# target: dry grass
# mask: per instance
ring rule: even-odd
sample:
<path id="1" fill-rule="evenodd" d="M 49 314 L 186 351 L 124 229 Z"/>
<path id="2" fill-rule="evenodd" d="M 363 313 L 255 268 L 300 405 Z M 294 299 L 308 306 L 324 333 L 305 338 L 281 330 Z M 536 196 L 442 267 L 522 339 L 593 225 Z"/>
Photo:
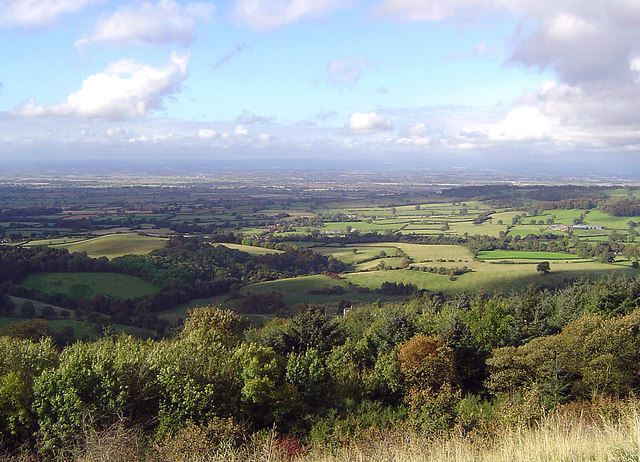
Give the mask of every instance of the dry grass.
<path id="1" fill-rule="evenodd" d="M 569 462 L 581 461 L 608 462 L 618 461 L 623 462 L 640 461 L 640 401 L 631 400 L 616 403 L 598 411 L 591 407 L 585 411 L 575 407 L 556 412 L 534 425 L 495 430 L 496 434 L 492 437 L 478 438 L 458 433 L 445 437 L 429 438 L 404 430 L 384 432 L 370 431 L 338 446 L 308 448 L 304 450 L 296 439 L 280 436 L 274 430 L 260 432 L 247 437 L 240 445 L 216 441 L 200 429 L 159 443 L 145 443 L 139 432 L 116 425 L 105 432 L 86 431 L 84 441 L 63 455 L 60 460 L 81 462 L 128 461 L 151 462 L 352 462 Z M 11 457 L 0 456 L 2 460 L 23 461 L 40 460 L 25 453 Z"/>
<path id="2" fill-rule="evenodd" d="M 428 439 L 406 434 L 390 434 L 383 438 L 331 451 L 315 450 L 296 460 L 307 462 L 328 462 L 338 461 L 361 462 L 369 461 L 420 462 L 444 461 L 459 462 L 561 462 L 588 461 L 601 462 L 620 461 L 640 461 L 640 413 L 635 405 L 618 419 L 597 418 L 593 419 L 582 416 L 556 414 L 543 420 L 541 424 L 527 428 L 515 428 L 502 432 L 491 441 L 485 442 L 457 435 L 441 439 Z"/>

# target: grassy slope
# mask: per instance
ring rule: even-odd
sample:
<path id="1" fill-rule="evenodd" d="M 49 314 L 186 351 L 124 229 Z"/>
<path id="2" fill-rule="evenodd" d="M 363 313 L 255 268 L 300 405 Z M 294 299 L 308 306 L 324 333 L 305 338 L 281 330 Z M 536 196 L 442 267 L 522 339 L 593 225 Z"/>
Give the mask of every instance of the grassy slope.
<path id="1" fill-rule="evenodd" d="M 133 276 L 115 273 L 37 273 L 27 277 L 19 286 L 29 289 L 37 289 L 45 293 L 53 294 L 55 293 L 90 299 L 99 294 L 127 299 L 154 294 L 158 291 L 157 287 L 137 277 Z"/>
<path id="2" fill-rule="evenodd" d="M 271 281 L 261 282 L 244 287 L 240 292 L 244 294 L 250 293 L 277 292 L 283 295 L 283 300 L 288 307 L 300 303 L 308 303 L 321 305 L 326 304 L 335 304 L 344 299 L 362 302 L 372 302 L 380 298 L 380 295 L 375 293 L 358 293 L 349 285 L 349 281 L 345 278 L 335 279 L 328 276 L 320 275 L 314 275 Z M 326 295 L 309 294 L 309 290 L 333 287 L 334 286 L 342 286 L 346 291 L 342 294 Z M 392 299 L 397 299 L 397 297 L 392 297 Z"/>
<path id="3" fill-rule="evenodd" d="M 229 243 L 216 243 L 213 245 L 221 245 L 225 247 L 242 251 L 246 252 L 252 255 L 261 255 L 277 253 L 282 253 L 282 251 L 260 247 Z"/>
<path id="4" fill-rule="evenodd" d="M 145 236 L 134 234 L 111 234 L 78 242 L 67 244 L 53 245 L 56 247 L 66 248 L 69 252 L 86 252 L 88 256 L 95 258 L 104 256 L 110 259 L 120 256 L 130 254 L 147 254 L 154 250 L 163 248 L 169 243 L 167 239 Z"/>
<path id="5" fill-rule="evenodd" d="M 354 246 L 336 247 L 316 247 L 311 249 L 322 255 L 330 255 L 346 263 L 355 264 L 377 257 L 383 250 L 389 258 L 402 255 L 397 246 L 383 245 L 378 246 L 358 245 Z"/>
<path id="6" fill-rule="evenodd" d="M 520 259 L 553 260 L 564 260 L 579 259 L 580 257 L 570 254 L 558 252 L 530 251 L 491 250 L 493 251 L 482 251 L 478 253 L 478 258 L 482 260 L 499 259 Z"/>
<path id="7" fill-rule="evenodd" d="M 476 263 L 469 265 L 474 271 L 457 277 L 455 281 L 450 281 L 447 276 L 408 270 L 391 270 L 354 273 L 345 275 L 345 279 L 356 285 L 372 288 L 379 288 L 384 281 L 410 283 L 414 284 L 420 289 L 425 289 L 433 291 L 442 291 L 450 294 L 479 289 L 494 290 L 512 290 L 524 288 L 531 284 L 535 286 L 552 286 L 561 284 L 567 279 L 587 278 L 591 279 L 610 274 L 624 276 L 636 275 L 638 272 L 622 266 L 591 262 L 569 263 L 564 262 L 559 263 L 553 262 L 551 266 L 551 273 L 545 276 L 537 272 L 535 265 L 526 264 L 495 265 L 487 263 Z"/>

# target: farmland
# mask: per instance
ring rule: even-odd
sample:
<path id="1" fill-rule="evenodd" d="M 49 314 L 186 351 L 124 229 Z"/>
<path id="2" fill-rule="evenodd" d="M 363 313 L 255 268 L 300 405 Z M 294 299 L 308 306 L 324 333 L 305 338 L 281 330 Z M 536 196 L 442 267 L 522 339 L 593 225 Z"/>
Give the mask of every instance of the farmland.
<path id="1" fill-rule="evenodd" d="M 251 294 L 278 293 L 288 311 L 306 304 L 317 304 L 334 313 L 340 303 L 365 304 L 378 299 L 395 301 L 403 296 L 380 292 L 383 282 L 409 285 L 417 290 L 443 293 L 446 297 L 470 290 L 513 290 L 530 285 L 534 287 L 555 287 L 577 279 L 615 275 L 627 277 L 635 275 L 634 261 L 640 258 L 636 239 L 640 216 L 613 216 L 605 212 L 635 192 L 627 188 L 592 187 L 559 189 L 555 186 L 521 187 L 498 185 L 454 188 L 416 179 L 410 183 L 358 181 L 343 176 L 338 182 L 322 183 L 316 178 L 304 175 L 296 178 L 258 179 L 228 177 L 187 182 L 183 179 L 171 179 L 169 189 L 150 179 L 147 185 L 114 186 L 101 179 L 90 186 L 52 184 L 19 189 L 0 185 L 9 206 L 0 215 L 0 231 L 6 244 L 31 249 L 46 247 L 94 258 L 105 257 L 116 264 L 109 274 L 100 270 L 59 272 L 51 262 L 49 271 L 37 271 L 19 282 L 18 289 L 87 300 L 99 295 L 124 299 L 153 296 L 159 289 L 150 282 L 167 285 L 189 277 L 188 265 L 207 266 L 206 262 L 183 262 L 172 257 L 152 275 L 137 264 L 154 265 L 159 252 L 167 251 L 173 239 L 191 239 L 248 254 L 250 259 L 266 259 L 286 254 L 287 249 L 309 249 L 339 271 L 331 275 L 294 272 L 286 279 L 264 271 L 242 281 L 235 280 L 221 284 L 234 289 L 226 295 L 199 290 L 203 277 L 191 278 L 191 294 L 171 293 L 169 307 L 153 308 L 158 299 L 146 307 L 171 323 L 186 314 L 186 309 L 203 300 L 238 309 Z M 551 262 L 549 275 L 536 272 L 536 263 Z M 132 264 L 131 274 L 117 274 Z"/>

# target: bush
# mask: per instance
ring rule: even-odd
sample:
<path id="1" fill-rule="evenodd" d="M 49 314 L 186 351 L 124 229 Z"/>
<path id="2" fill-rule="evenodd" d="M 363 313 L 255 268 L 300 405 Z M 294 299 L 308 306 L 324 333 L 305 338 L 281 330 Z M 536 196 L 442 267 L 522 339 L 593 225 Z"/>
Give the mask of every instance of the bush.
<path id="1" fill-rule="evenodd" d="M 37 427 L 36 422 L 36 416 L 32 410 L 33 398 L 33 383 L 44 371 L 54 367 L 57 363 L 58 356 L 50 337 L 36 343 L 29 340 L 23 340 L 0 336 L 0 441 L 7 448 L 14 447 L 31 438 Z"/>
<path id="2" fill-rule="evenodd" d="M 53 451 L 77 439 L 88 422 L 96 429 L 104 429 L 124 418 L 133 423 L 147 424 L 157 416 L 160 391 L 155 371 L 149 361 L 153 343 L 123 335 L 116 338 L 106 338 L 90 343 L 77 343 L 65 349 L 60 357 L 59 368 L 46 370 L 37 378 L 34 388 L 34 407 L 38 415 L 42 447 L 45 452 Z"/>

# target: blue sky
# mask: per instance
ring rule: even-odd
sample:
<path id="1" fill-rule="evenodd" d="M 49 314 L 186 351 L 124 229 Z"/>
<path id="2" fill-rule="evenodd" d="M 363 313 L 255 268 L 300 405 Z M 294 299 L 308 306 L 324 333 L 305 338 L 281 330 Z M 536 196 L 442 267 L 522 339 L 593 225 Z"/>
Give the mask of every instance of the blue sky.
<path id="1" fill-rule="evenodd" d="M 589 160 L 595 168 L 607 158 L 632 165 L 638 156 L 640 137 L 640 2 L 629 0 L 554 0 L 235 0 L 195 2 L 172 0 L 126 1 L 92 0 L 1 0 L 0 13 L 0 161 L 126 158 L 207 160 L 281 157 L 301 159 L 353 159 L 366 165 L 370 159 L 438 160 L 439 166 L 454 158 L 459 165 L 490 162 L 494 164 Z"/>

